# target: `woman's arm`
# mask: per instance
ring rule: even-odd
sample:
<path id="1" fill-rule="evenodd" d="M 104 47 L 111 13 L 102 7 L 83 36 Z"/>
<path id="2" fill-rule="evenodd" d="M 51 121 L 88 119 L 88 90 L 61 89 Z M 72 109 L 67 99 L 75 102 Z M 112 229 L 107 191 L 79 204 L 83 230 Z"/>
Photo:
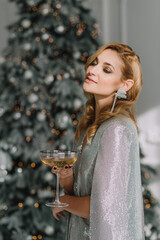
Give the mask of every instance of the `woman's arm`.
<path id="1" fill-rule="evenodd" d="M 64 190 L 66 194 L 72 195 L 73 193 L 73 176 L 73 175 L 66 178 L 61 178 L 60 176 L 60 185 Z"/>
<path id="2" fill-rule="evenodd" d="M 62 208 L 56 207 L 52 208 L 52 210 L 54 217 L 58 220 L 59 220 L 58 215 L 62 216 L 63 214 L 60 213 L 63 211 L 67 211 L 71 213 L 80 217 L 89 219 L 90 215 L 90 196 L 79 197 L 67 195 L 65 195 L 60 197 L 60 201 L 63 202 L 68 203 L 69 205 L 68 207 L 64 207 Z"/>
<path id="3" fill-rule="evenodd" d="M 103 240 L 109 239 L 110 240 L 118 239 L 129 240 L 133 239 L 136 240 L 144 240 L 143 233 L 143 224 L 142 211 L 143 207 L 142 196 L 140 167 L 139 150 L 137 134 L 136 128 L 130 120 L 118 118 L 114 121 L 105 129 L 100 142 L 99 150 L 96 161 L 92 184 L 90 211 L 90 235 L 92 240 L 102 239 Z"/>

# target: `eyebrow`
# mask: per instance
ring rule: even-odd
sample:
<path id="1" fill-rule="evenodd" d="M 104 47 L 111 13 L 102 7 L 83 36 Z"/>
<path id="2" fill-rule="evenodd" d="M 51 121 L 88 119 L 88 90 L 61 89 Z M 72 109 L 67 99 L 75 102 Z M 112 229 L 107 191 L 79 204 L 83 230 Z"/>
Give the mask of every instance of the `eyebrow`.
<path id="1" fill-rule="evenodd" d="M 111 64 L 107 62 L 102 63 L 105 65 L 109 65 L 110 66 L 115 70 L 114 66 Z M 94 59 L 98 61 L 98 57 L 97 57 Z"/>
<path id="2" fill-rule="evenodd" d="M 115 70 L 115 69 L 112 64 L 108 63 L 109 62 L 104 62 L 103 64 L 111 66 L 114 70 Z"/>

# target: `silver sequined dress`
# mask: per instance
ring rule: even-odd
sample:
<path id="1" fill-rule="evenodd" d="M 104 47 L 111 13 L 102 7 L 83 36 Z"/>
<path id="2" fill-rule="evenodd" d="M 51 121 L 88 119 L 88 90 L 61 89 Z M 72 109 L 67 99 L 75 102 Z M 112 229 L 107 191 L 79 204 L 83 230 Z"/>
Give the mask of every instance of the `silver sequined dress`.
<path id="1" fill-rule="evenodd" d="M 90 210 L 90 219 L 82 218 L 70 213 L 68 215 L 66 240 L 144 240 L 144 215 L 142 195 L 141 177 L 139 153 L 139 148 L 137 132 L 136 128 L 132 120 L 118 117 L 105 121 L 99 128 L 94 137 L 91 145 L 86 144 L 82 152 L 79 152 L 77 161 L 74 165 L 74 195 L 79 197 L 91 195 Z M 86 131 L 83 131 L 73 150 L 80 150 Z"/>

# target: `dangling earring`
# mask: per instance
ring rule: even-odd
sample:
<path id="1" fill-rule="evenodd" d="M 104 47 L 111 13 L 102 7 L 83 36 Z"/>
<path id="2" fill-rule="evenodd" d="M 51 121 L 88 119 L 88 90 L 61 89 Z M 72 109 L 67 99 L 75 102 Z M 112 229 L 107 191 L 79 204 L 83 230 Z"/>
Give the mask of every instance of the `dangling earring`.
<path id="1" fill-rule="evenodd" d="M 119 88 L 116 94 L 115 95 L 114 101 L 112 107 L 111 111 L 110 112 L 112 113 L 114 109 L 117 97 L 119 99 L 126 99 L 127 98 L 126 93 L 126 92 L 123 88 Z"/>

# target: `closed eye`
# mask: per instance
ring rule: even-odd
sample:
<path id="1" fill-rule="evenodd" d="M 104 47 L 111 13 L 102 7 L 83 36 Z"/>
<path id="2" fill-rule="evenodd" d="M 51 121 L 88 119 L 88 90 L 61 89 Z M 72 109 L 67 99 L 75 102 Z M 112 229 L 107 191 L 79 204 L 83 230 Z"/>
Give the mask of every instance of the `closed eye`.
<path id="1" fill-rule="evenodd" d="M 106 73 L 111 73 L 110 69 L 109 68 L 105 68 L 102 70 Z"/>
<path id="2" fill-rule="evenodd" d="M 96 58 L 88 65 L 96 66 L 98 63 L 98 58 Z M 103 71 L 106 73 L 110 73 L 113 72 L 109 69 L 111 68 L 106 67 L 102 69 L 104 70 Z"/>

